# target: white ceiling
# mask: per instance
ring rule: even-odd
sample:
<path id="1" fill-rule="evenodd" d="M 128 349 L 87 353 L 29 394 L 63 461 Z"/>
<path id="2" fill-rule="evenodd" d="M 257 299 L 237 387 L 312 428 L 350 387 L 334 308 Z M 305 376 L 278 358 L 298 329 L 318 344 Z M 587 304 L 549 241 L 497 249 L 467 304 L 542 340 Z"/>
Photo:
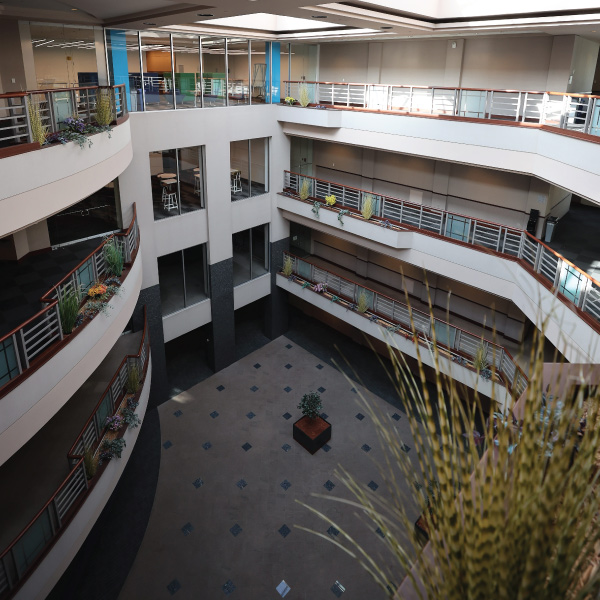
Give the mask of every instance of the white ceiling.
<path id="1" fill-rule="evenodd" d="M 130 0 L 0 0 L 0 18 L 19 18 L 28 20 L 100 25 L 127 28 L 152 29 L 168 26 L 190 31 L 287 40 L 306 40 L 325 42 L 340 39 L 379 39 L 413 37 L 462 37 L 474 35 L 524 34 L 553 35 L 575 34 L 600 41 L 600 5 L 587 0 L 501 0 L 357 0 L 310 5 L 298 0 Z M 301 25 L 290 22 L 289 29 L 282 29 L 276 15 L 307 20 Z M 266 17 L 247 16 L 256 13 L 270 15 Z M 229 17 L 236 17 L 234 22 L 222 21 Z"/>

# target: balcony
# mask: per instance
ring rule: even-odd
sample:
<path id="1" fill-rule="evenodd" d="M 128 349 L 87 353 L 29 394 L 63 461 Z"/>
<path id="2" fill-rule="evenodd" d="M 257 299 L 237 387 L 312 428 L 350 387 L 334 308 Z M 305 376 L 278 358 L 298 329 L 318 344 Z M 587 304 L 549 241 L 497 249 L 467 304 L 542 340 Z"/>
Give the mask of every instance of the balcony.
<path id="1" fill-rule="evenodd" d="M 335 229 L 335 235 L 348 239 L 357 234 L 378 251 L 401 256 L 402 260 L 511 300 L 524 312 L 533 323 L 538 323 L 540 312 L 548 319 L 547 337 L 571 361 L 600 361 L 596 340 L 600 327 L 600 283 L 528 232 L 465 216 L 286 171 L 284 175 L 284 191 L 278 204 L 288 217 L 317 228 Z M 373 207 L 373 216 L 366 220 L 361 214 L 367 200 Z M 336 197 L 335 206 L 327 206 L 325 197 L 332 195 Z M 306 200 L 299 199 L 303 181 L 308 195 Z"/>
<path id="2" fill-rule="evenodd" d="M 123 428 L 114 434 L 105 427 L 106 419 L 128 406 L 139 404 L 134 410 L 140 419 L 144 416 L 149 395 L 151 368 L 149 338 L 145 317 L 143 332 L 126 334 L 120 337 L 105 359 L 69 401 L 26 445 L 1 467 L 3 481 L 10 481 L 11 491 L 0 499 L 0 598 L 19 596 L 24 598 L 45 597 L 70 562 L 110 496 L 130 456 L 140 428 Z M 99 460 L 100 453 L 104 451 L 103 440 L 123 437 L 127 443 L 120 458 Z M 134 394 L 127 394 L 127 382 L 139 379 L 138 391 Z"/>
<path id="3" fill-rule="evenodd" d="M 506 348 L 484 338 L 480 332 L 475 334 L 406 304 L 388 295 L 372 289 L 361 283 L 323 268 L 313 258 L 309 261 L 284 252 L 283 264 L 289 263 L 292 272 L 286 277 L 283 271 L 278 274 L 277 285 L 383 342 L 391 341 L 406 355 L 416 357 L 417 349 L 424 364 L 433 366 L 432 348 L 436 347 L 445 369 L 456 381 L 478 390 L 480 394 L 493 398 L 502 406 L 507 404 L 512 394 L 518 397 L 527 386 L 528 380 L 521 368 Z"/>
<path id="4" fill-rule="evenodd" d="M 0 164 L 3 174 L 3 185 L 0 194 L 0 237 L 10 234 L 60 211 L 88 196 L 119 176 L 128 165 L 132 157 L 131 137 L 126 106 L 123 102 L 121 86 L 109 88 L 71 88 L 67 90 L 45 90 L 0 95 Z M 39 124 L 49 134 L 57 134 L 65 129 L 64 120 L 75 114 L 86 126 L 95 122 L 97 93 L 109 98 L 113 107 L 113 120 L 110 131 L 104 130 L 82 138 L 83 148 L 74 143 L 45 143 L 41 148 L 32 129 L 31 110 L 39 111 Z"/>
<path id="5" fill-rule="evenodd" d="M 105 240 L 100 246 L 49 290 L 41 299 L 43 309 L 5 335 L 0 340 L 0 465 L 29 439 L 56 413 L 91 374 L 114 344 L 131 316 L 139 295 L 142 273 L 139 230 L 134 205 L 134 214 L 128 229 Z M 70 335 L 63 332 L 63 320 L 60 316 L 58 297 L 80 288 L 85 296 L 92 285 L 109 277 L 109 273 L 105 249 L 110 240 L 114 240 L 114 246 L 122 256 L 124 268 L 120 277 L 112 277 L 116 294 L 106 298 L 104 308 L 99 304 L 94 311 L 88 302 L 81 305 L 75 327 Z"/>

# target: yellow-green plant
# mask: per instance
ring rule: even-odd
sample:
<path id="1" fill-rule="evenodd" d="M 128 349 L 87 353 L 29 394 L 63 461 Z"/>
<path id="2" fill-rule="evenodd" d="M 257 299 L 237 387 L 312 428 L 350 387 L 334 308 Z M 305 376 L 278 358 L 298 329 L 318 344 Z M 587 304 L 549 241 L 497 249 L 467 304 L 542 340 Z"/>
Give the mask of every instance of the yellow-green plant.
<path id="1" fill-rule="evenodd" d="M 600 544 L 600 525 L 598 521 L 598 449 L 600 445 L 600 392 L 597 387 L 574 389 L 563 385 L 562 364 L 550 390 L 544 375 L 544 331 L 534 343 L 531 355 L 529 385 L 517 404 L 511 400 L 506 410 L 492 414 L 486 421 L 477 392 L 473 404 L 463 404 L 457 385 L 443 374 L 436 345 L 432 346 L 435 375 L 435 392 L 427 384 L 423 365 L 417 344 L 418 379 L 412 374 L 401 353 L 390 348 L 394 384 L 407 410 L 413 451 L 407 454 L 401 434 L 388 418 L 362 400 L 377 429 L 381 447 L 380 476 L 388 491 L 370 492 L 362 479 L 341 468 L 336 474 L 354 498 L 333 498 L 367 518 L 369 528 L 381 532 L 378 541 L 387 558 L 366 550 L 345 528 L 322 511 L 303 505 L 340 531 L 333 543 L 358 560 L 380 586 L 392 596 L 406 574 L 415 597 L 430 600 L 482 600 L 490 598 L 509 600 L 593 600 L 600 593 L 600 572 L 597 567 Z M 426 553 L 414 528 L 414 514 L 422 513 L 430 535 Z M 478 421 L 484 433 L 474 431 Z M 425 480 L 425 488 L 413 484 Z"/>
<path id="2" fill-rule="evenodd" d="M 357 308 L 358 312 L 363 313 L 364 313 L 368 310 L 369 306 L 369 304 L 367 296 L 364 290 L 362 290 L 359 295 L 358 297 Z"/>
<path id="3" fill-rule="evenodd" d="M 374 213 L 375 203 L 373 196 L 370 194 L 366 194 L 363 199 L 363 201 L 361 209 L 361 213 L 364 219 L 368 220 L 372 217 Z"/>
<path id="4" fill-rule="evenodd" d="M 300 188 L 299 195 L 301 200 L 307 200 L 309 196 L 310 192 L 310 180 L 306 178 L 305 177 L 302 181 Z"/>
<path id="5" fill-rule="evenodd" d="M 307 107 L 310 102 L 310 95 L 308 86 L 305 82 L 299 85 L 299 101 L 302 107 Z"/>
<path id="6" fill-rule="evenodd" d="M 84 466 L 87 479 L 92 479 L 95 475 L 97 471 L 97 463 L 94 452 L 89 448 L 85 448 L 83 458 Z"/>
<path id="7" fill-rule="evenodd" d="M 284 258 L 283 266 L 282 271 L 285 276 L 289 278 L 292 274 L 293 270 L 293 258 L 288 255 L 287 254 Z"/>
<path id="8" fill-rule="evenodd" d="M 489 362 L 487 359 L 487 352 L 485 346 L 480 346 L 477 350 L 473 361 L 473 365 L 477 372 L 487 370 L 489 367 Z"/>
<path id="9" fill-rule="evenodd" d="M 28 107 L 29 121 L 30 119 L 31 134 L 32 142 L 37 142 L 41 147 L 46 141 L 47 131 L 47 127 L 43 125 L 39 104 L 29 100 Z"/>
<path id="10" fill-rule="evenodd" d="M 135 394 L 140 390 L 141 384 L 140 374 L 137 366 L 134 365 L 128 369 L 127 377 L 126 390 L 128 394 Z"/>
<path id="11" fill-rule="evenodd" d="M 332 194 L 328 196 L 325 196 L 326 205 L 328 206 L 332 206 L 336 204 L 336 196 Z"/>
<path id="12" fill-rule="evenodd" d="M 96 114 L 95 118 L 98 125 L 104 127 L 108 127 L 113 121 L 115 117 L 114 112 L 114 107 L 112 97 L 109 92 L 103 91 L 99 89 L 96 94 Z"/>

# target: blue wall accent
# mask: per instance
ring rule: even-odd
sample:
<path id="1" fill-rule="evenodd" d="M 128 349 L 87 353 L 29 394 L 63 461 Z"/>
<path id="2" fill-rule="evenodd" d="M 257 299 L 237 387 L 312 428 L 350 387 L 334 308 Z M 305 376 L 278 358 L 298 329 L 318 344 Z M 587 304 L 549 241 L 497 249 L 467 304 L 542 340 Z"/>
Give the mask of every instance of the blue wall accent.
<path id="1" fill-rule="evenodd" d="M 270 93 L 270 103 L 279 103 L 281 98 L 280 81 L 280 63 L 281 43 L 277 42 L 268 42 L 265 44 L 266 48 L 266 84 L 267 96 L 268 98 Z M 271 73 L 273 82 L 271 88 Z"/>
<path id="2" fill-rule="evenodd" d="M 126 45 L 126 36 L 125 31 L 107 30 L 107 40 L 109 48 L 108 57 L 109 55 L 109 64 L 111 71 L 111 84 L 117 85 L 125 84 L 127 104 L 128 110 L 131 110 L 130 88 L 129 79 L 128 63 Z M 137 102 L 142 102 L 140 97 Z"/>

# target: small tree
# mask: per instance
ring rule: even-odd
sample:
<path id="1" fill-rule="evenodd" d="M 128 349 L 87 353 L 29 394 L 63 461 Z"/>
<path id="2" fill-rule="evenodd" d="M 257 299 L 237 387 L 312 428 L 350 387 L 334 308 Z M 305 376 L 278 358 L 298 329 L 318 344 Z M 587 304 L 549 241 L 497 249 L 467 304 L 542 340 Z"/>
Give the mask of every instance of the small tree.
<path id="1" fill-rule="evenodd" d="M 364 313 L 368 310 L 369 306 L 369 302 L 366 294 L 364 290 L 362 290 L 359 295 L 358 298 L 358 302 L 357 309 L 360 313 Z"/>
<path id="2" fill-rule="evenodd" d="M 308 179 L 304 178 L 301 184 L 299 193 L 300 199 L 304 201 L 307 200 L 310 194 L 310 182 Z"/>
<path id="3" fill-rule="evenodd" d="M 297 408 L 301 410 L 303 415 L 308 417 L 311 419 L 315 419 L 319 416 L 322 409 L 322 405 L 321 398 L 319 394 L 311 391 L 310 393 L 304 395 L 301 400 Z"/>
<path id="4" fill-rule="evenodd" d="M 282 271 L 285 276 L 289 278 L 292 275 L 293 271 L 293 260 L 291 256 L 287 255 L 284 258 L 283 266 Z"/>
<path id="5" fill-rule="evenodd" d="M 363 204 L 361 210 L 362 215 L 365 220 L 369 220 L 373 216 L 375 208 L 375 204 L 373 196 L 370 194 L 364 195 Z"/>
<path id="6" fill-rule="evenodd" d="M 302 83 L 301 85 L 300 83 L 300 90 L 299 88 L 300 94 L 299 101 L 302 107 L 307 107 L 310 102 L 310 95 L 308 86 L 306 83 Z"/>

